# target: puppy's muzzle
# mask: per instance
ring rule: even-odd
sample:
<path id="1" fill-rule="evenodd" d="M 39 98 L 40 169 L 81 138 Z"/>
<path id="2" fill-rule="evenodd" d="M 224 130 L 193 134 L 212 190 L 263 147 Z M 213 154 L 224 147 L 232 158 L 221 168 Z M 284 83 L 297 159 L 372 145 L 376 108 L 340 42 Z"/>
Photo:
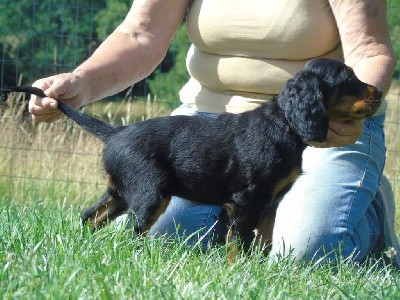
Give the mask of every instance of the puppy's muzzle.
<path id="1" fill-rule="evenodd" d="M 365 102 L 366 104 L 366 108 L 368 111 L 368 116 L 372 116 L 378 109 L 380 107 L 383 93 L 377 88 L 371 85 L 367 85 L 367 94 Z"/>

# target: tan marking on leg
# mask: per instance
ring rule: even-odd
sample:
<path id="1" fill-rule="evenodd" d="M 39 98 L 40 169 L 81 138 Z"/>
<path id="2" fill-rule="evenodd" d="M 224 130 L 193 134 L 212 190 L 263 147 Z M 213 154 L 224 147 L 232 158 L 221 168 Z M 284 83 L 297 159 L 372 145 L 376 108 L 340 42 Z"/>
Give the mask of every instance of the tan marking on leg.
<path id="1" fill-rule="evenodd" d="M 276 210 L 271 208 L 264 213 L 262 218 L 259 224 L 256 229 L 256 243 L 260 245 L 261 246 L 263 250 L 265 255 L 266 255 L 270 252 L 271 248 L 273 229 L 275 221 L 276 211 Z"/>
<path id="2" fill-rule="evenodd" d="M 233 231 L 233 221 L 235 213 L 235 205 L 231 203 L 227 203 L 223 205 L 223 207 L 227 214 L 229 220 L 230 226 L 228 231 L 226 235 L 226 242 L 228 245 L 228 262 L 229 264 L 233 264 L 237 257 L 239 252 L 237 241 L 234 240 Z"/>
<path id="3" fill-rule="evenodd" d="M 227 235 L 228 249 L 228 264 L 232 265 L 235 261 L 238 256 L 239 252 L 238 244 L 237 240 L 233 240 L 233 232 L 232 228 L 230 228 Z"/>
<path id="4" fill-rule="evenodd" d="M 110 175 L 107 172 L 105 176 L 106 178 L 106 183 L 109 189 L 110 188 L 111 190 L 115 190 L 115 186 L 112 180 Z"/>
<path id="5" fill-rule="evenodd" d="M 274 198 L 281 192 L 290 185 L 299 177 L 301 173 L 301 169 L 299 168 L 294 168 L 291 172 L 287 177 L 280 180 L 275 186 L 273 190 L 273 196 Z"/>
<path id="6" fill-rule="evenodd" d="M 171 197 L 163 198 L 159 206 L 153 214 L 150 219 L 148 224 L 146 226 L 144 232 L 143 230 L 143 234 L 145 237 L 150 229 L 158 219 L 165 211 L 168 206 L 171 199 Z"/>
<path id="7" fill-rule="evenodd" d="M 109 220 L 108 215 L 109 217 L 109 211 L 114 208 L 114 200 L 112 196 L 109 196 L 109 197 L 105 203 L 96 210 L 93 214 L 89 216 L 89 224 L 91 228 L 98 228 L 103 226 L 107 224 Z"/>

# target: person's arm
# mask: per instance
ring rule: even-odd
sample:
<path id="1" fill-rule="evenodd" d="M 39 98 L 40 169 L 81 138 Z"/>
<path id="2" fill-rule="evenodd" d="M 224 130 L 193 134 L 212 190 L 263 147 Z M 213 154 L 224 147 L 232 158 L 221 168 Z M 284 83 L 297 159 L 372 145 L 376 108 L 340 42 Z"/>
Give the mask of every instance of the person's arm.
<path id="1" fill-rule="evenodd" d="M 132 84 L 141 80 L 148 76 L 161 62 L 165 56 L 169 45 L 175 33 L 182 21 L 187 9 L 188 1 L 178 0 L 135 0 L 128 14 L 123 22 L 100 46 L 93 54 L 90 59 L 85 62 L 76 69 L 74 73 L 84 78 L 91 87 L 90 101 L 96 100 L 119 92 Z"/>
<path id="2" fill-rule="evenodd" d="M 33 96 L 30 101 L 29 109 L 35 122 L 45 121 L 50 122 L 60 117 L 56 104 L 52 98 L 62 100 L 76 107 L 87 104 L 118 92 L 148 76 L 159 64 L 164 57 L 171 41 L 182 21 L 188 8 L 189 0 L 135 0 L 125 19 L 116 29 L 99 47 L 90 57 L 72 72 L 61 74 L 39 80 L 33 85 L 45 90 L 46 95 L 50 98 L 41 98 Z"/>
<path id="3" fill-rule="evenodd" d="M 387 12 L 386 1 L 382 0 L 352 0 L 348 1 L 338 0 L 330 0 L 331 6 L 336 19 L 342 43 L 345 61 L 345 63 L 354 69 L 355 73 L 360 80 L 380 88 L 385 94 L 390 87 L 391 82 L 396 63 L 396 57 L 391 42 L 387 22 Z"/>
<path id="4" fill-rule="evenodd" d="M 343 49 L 345 63 L 354 69 L 355 73 L 359 79 L 367 83 L 375 86 L 382 90 L 385 94 L 389 89 L 396 62 L 395 54 L 390 39 L 387 23 L 386 1 L 382 0 L 330 0 L 330 4 L 338 27 Z M 351 124 L 347 124 L 338 122 L 330 122 L 327 141 L 322 143 L 313 143 L 313 145 L 318 147 L 341 146 L 354 143 L 362 133 L 363 127 L 362 122 L 355 122 Z"/>

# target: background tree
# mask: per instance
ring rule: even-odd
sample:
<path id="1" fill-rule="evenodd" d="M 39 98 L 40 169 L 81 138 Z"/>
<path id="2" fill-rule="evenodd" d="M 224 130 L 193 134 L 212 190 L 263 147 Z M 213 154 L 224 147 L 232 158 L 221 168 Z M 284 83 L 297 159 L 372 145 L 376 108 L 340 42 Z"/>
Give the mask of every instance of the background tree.
<path id="1" fill-rule="evenodd" d="M 399 78 L 400 74 L 400 0 L 389 0 L 388 6 L 389 8 L 388 14 L 388 18 L 389 28 L 393 45 L 396 53 L 396 57 L 398 58 L 397 64 L 396 66 L 395 77 Z"/>
<path id="2" fill-rule="evenodd" d="M 170 108 L 175 107 L 179 104 L 178 92 L 187 81 L 190 78 L 186 68 L 186 55 L 191 43 L 188 38 L 186 32 L 186 26 L 182 25 L 175 36 L 170 46 L 166 56 L 160 67 L 156 69 L 151 78 L 146 81 L 152 94 L 156 96 L 169 106 Z"/>
<path id="3" fill-rule="evenodd" d="M 177 106 L 179 102 L 178 95 L 179 90 L 188 79 L 189 76 L 186 70 L 185 59 L 187 51 L 190 45 L 190 42 L 186 34 L 186 27 L 182 25 L 172 42 L 164 59 L 160 65 L 147 79 L 135 84 L 131 91 L 132 97 L 139 96 L 145 96 L 149 93 L 156 97 L 168 106 L 171 107 Z M 104 40 L 116 27 L 123 20 L 131 5 L 131 0 L 118 1 L 114 0 L 107 0 L 105 8 L 100 10 L 94 18 L 97 36 L 99 39 Z"/>
<path id="4" fill-rule="evenodd" d="M 21 76 L 23 84 L 30 84 L 36 79 L 57 73 L 70 71 L 90 55 L 123 19 L 131 6 L 131 0 L 30 0 L 8 1 L 3 0 L 0 5 L 0 88 L 18 83 Z M 186 27 L 182 26 L 177 33 L 164 60 L 152 75 L 147 79 L 136 84 L 131 90 L 131 98 L 146 96 L 150 93 L 171 106 L 176 106 L 178 102 L 178 91 L 188 78 L 185 63 L 185 56 L 190 43 L 186 35 Z M 389 16 L 389 26 L 394 47 L 398 58 L 400 57 L 400 0 L 388 0 Z M 395 77 L 400 77 L 400 58 L 396 67 Z M 119 97 L 126 96 L 124 91 Z"/>
<path id="5" fill-rule="evenodd" d="M 2 71 L 12 76 L 5 76 L 3 80 L 5 85 L 15 84 L 21 74 L 23 83 L 32 83 L 35 79 L 57 73 L 71 70 L 92 52 L 98 41 L 92 27 L 93 14 L 105 5 L 104 0 L 90 1 L 65 0 L 61 1 L 51 0 L 36 1 L 27 0 L 18 1 L 3 1 L 0 17 L 0 23 L 4 29 L 0 32 L 2 55 L 5 59 L 2 64 Z"/>

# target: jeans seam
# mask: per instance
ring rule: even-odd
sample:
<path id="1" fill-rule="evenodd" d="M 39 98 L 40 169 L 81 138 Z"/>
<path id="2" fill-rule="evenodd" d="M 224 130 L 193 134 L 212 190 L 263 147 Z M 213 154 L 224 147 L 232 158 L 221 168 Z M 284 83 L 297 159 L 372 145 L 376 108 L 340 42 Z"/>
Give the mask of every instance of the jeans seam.
<path id="1" fill-rule="evenodd" d="M 349 210 L 347 216 L 346 229 L 348 232 L 350 217 L 353 211 L 353 207 L 355 200 L 357 197 L 359 193 L 360 189 L 363 185 L 365 180 L 365 177 L 368 171 L 369 167 L 368 167 L 372 159 L 371 154 L 371 149 L 374 141 L 373 128 L 375 125 L 380 127 L 383 131 L 382 127 L 377 124 L 375 124 L 372 122 L 366 122 L 366 127 L 369 131 L 368 140 L 368 150 L 365 154 L 369 157 L 365 160 L 365 162 L 363 170 L 363 175 L 360 181 L 359 185 L 355 191 L 351 202 L 351 206 Z M 375 239 L 374 237 L 375 237 L 377 233 L 372 230 L 371 230 L 368 237 L 369 241 L 369 247 L 366 252 L 371 251 L 372 244 Z M 383 173 L 383 167 L 380 171 L 379 178 L 379 183 Z M 378 183 L 375 193 L 377 193 L 379 188 L 379 184 Z M 369 225 L 371 225 L 370 221 L 368 220 Z M 372 226 L 369 227 L 372 229 Z"/>
<path id="2" fill-rule="evenodd" d="M 363 168 L 363 174 L 361 178 L 358 186 L 354 192 L 352 197 L 350 209 L 348 211 L 346 218 L 346 224 L 345 229 L 346 227 L 346 233 L 350 232 L 349 231 L 349 227 L 350 217 L 352 215 L 354 204 L 361 187 L 362 187 L 365 180 L 366 172 L 367 174 L 368 163 L 371 159 L 370 153 L 371 155 L 372 135 L 371 122 L 367 121 L 365 123 L 365 128 L 369 130 L 368 141 L 368 151 L 366 154 L 368 157 L 365 161 Z"/>

